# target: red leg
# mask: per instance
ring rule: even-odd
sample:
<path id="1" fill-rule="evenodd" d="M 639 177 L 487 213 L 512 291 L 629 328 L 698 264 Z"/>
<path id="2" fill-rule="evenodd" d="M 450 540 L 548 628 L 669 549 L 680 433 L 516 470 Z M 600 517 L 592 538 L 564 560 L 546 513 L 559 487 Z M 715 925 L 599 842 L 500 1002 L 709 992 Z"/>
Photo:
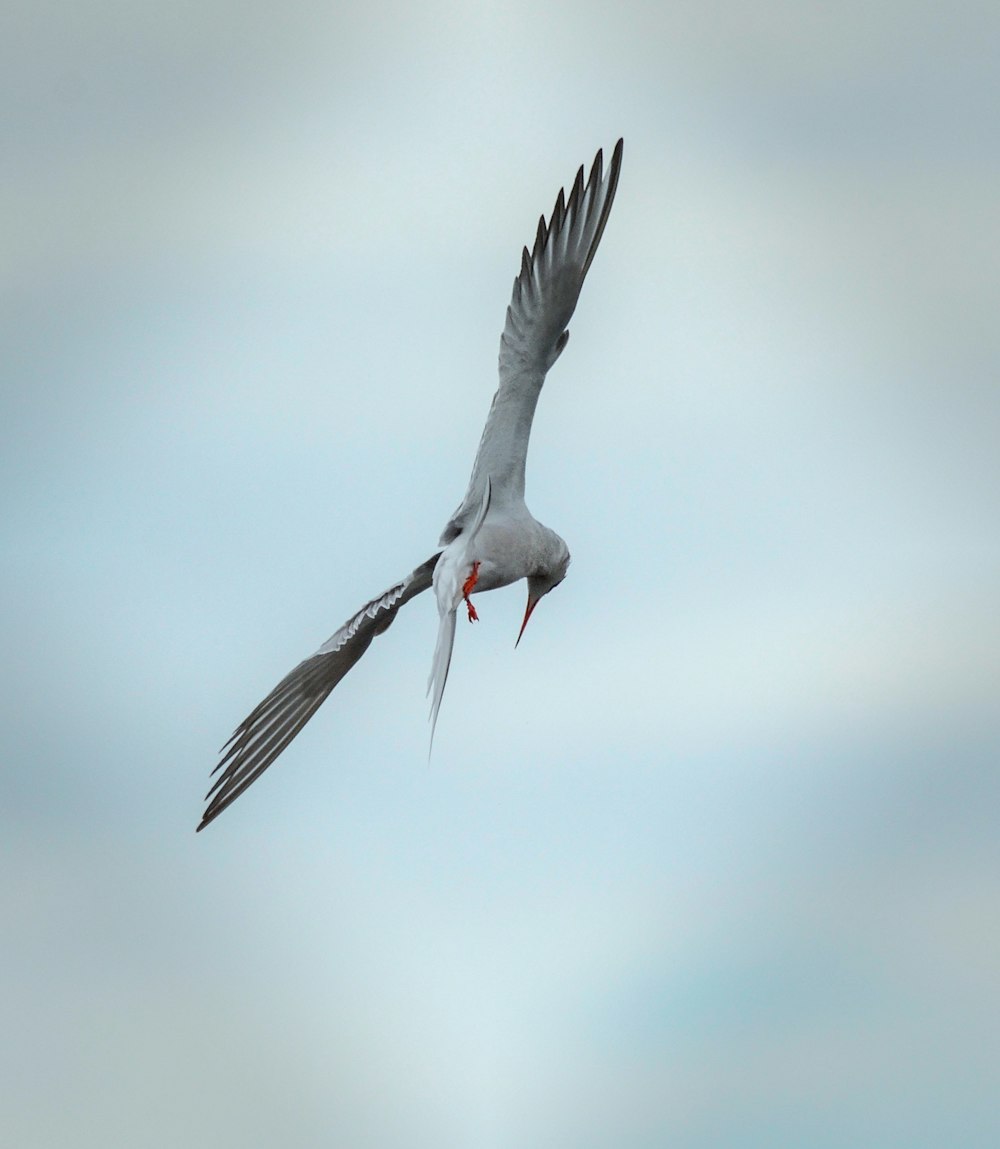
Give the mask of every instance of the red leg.
<path id="1" fill-rule="evenodd" d="M 469 622 L 473 622 L 478 620 L 478 615 L 469 597 L 478 579 L 478 573 L 481 562 L 477 561 L 473 563 L 472 570 L 465 582 L 462 589 L 463 597 L 467 606 Z"/>

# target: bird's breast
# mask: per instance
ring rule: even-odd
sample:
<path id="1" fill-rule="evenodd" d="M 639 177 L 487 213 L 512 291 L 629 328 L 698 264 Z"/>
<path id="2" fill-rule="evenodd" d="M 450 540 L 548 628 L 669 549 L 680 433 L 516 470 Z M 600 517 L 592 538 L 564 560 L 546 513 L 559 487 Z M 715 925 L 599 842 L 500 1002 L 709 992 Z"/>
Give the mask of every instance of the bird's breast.
<path id="1" fill-rule="evenodd" d="M 480 564 L 476 586 L 476 590 L 489 590 L 509 585 L 534 573 L 537 565 L 537 541 L 531 528 L 517 523 L 491 523 L 487 521 L 480 529 L 470 550 L 470 559 Z"/>

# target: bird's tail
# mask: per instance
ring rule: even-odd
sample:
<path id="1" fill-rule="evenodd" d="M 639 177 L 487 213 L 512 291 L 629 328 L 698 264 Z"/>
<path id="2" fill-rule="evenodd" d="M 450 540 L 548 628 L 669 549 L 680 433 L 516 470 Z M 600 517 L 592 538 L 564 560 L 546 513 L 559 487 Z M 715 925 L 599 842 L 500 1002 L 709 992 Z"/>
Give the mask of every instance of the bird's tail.
<path id="1" fill-rule="evenodd" d="M 429 756 L 432 749 L 437 718 L 448 676 L 456 628 L 456 607 L 444 612 L 440 615 L 438 636 L 427 691 L 432 697 L 430 717 L 431 725 L 431 734 Z"/>
<path id="2" fill-rule="evenodd" d="M 492 479 L 487 476 L 483 498 L 475 518 L 467 530 L 457 537 L 443 552 L 434 572 L 434 585 L 439 611 L 439 631 L 427 689 L 432 698 L 430 717 L 431 725 L 430 753 L 432 749 L 437 718 L 448 676 L 456 629 L 456 612 L 463 596 L 461 588 L 469 570 L 470 555 L 477 535 L 490 508 L 492 495 Z"/>

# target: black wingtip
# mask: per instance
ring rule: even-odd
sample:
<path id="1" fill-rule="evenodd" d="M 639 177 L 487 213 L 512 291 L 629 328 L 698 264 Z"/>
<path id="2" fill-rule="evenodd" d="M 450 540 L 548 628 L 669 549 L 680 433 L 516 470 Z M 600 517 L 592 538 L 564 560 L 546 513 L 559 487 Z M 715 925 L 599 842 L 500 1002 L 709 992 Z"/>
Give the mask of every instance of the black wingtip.
<path id="1" fill-rule="evenodd" d="M 624 138 L 620 137 L 615 146 L 612 156 L 611 165 L 611 169 L 609 173 L 609 180 L 613 179 L 616 186 L 622 161 L 624 145 Z"/>
<path id="2" fill-rule="evenodd" d="M 606 187 L 602 209 L 584 265 L 582 275 L 586 276 L 597 250 L 615 198 L 623 153 L 623 137 L 620 137 L 615 146 L 607 175 L 603 180 Z M 599 149 L 594 162 L 588 187 L 596 174 L 598 183 L 602 182 L 602 153 Z"/>

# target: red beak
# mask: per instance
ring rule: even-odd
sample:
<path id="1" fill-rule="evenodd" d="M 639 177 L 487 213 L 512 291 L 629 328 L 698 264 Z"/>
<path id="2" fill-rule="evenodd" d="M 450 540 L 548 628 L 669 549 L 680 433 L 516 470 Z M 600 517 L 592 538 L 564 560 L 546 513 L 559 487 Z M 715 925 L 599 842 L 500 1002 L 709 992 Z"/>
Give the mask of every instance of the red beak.
<path id="1" fill-rule="evenodd" d="M 533 598 L 529 595 L 526 611 L 524 617 L 515 645 L 515 649 L 519 643 L 533 611 L 541 598 Z"/>

